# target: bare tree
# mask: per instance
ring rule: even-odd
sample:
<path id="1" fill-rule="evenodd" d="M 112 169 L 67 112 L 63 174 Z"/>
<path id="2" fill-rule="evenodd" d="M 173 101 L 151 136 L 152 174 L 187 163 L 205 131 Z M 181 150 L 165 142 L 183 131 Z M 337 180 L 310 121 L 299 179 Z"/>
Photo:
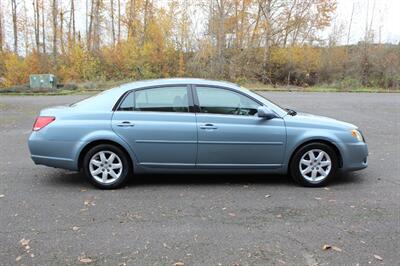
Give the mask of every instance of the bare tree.
<path id="1" fill-rule="evenodd" d="M 351 31 L 353 19 L 355 4 L 354 2 L 352 6 L 352 11 L 351 13 L 349 25 L 347 37 L 347 45 L 349 45 Z"/>
<path id="2" fill-rule="evenodd" d="M 60 34 L 59 39 L 60 37 L 61 53 L 64 54 L 65 52 L 65 47 L 63 38 L 64 36 L 64 13 L 65 13 L 62 9 L 61 7 L 60 14 Z"/>
<path id="3" fill-rule="evenodd" d="M 52 0 L 52 21 L 53 39 L 53 48 L 52 46 L 53 52 L 53 58 L 55 64 L 57 57 L 57 37 L 58 19 L 58 7 L 57 0 Z"/>
<path id="4" fill-rule="evenodd" d="M 43 50 L 43 54 L 46 54 L 46 40 L 45 23 L 45 14 L 44 9 L 45 11 L 44 1 L 42 0 L 41 3 L 41 8 L 42 12 L 41 10 L 42 20 L 41 24 L 42 26 L 42 42 Z"/>
<path id="5" fill-rule="evenodd" d="M 87 37 L 87 45 L 89 50 L 98 52 L 100 48 L 100 14 L 101 10 L 102 0 L 92 0 L 91 3 L 91 8 L 89 19 L 89 23 Z"/>
<path id="6" fill-rule="evenodd" d="M 118 0 L 118 38 L 117 36 L 118 42 L 119 42 L 121 38 L 121 4 L 120 0 Z"/>
<path id="7" fill-rule="evenodd" d="M 74 42 L 75 42 L 76 35 L 76 31 L 75 14 L 75 0 L 71 0 L 70 3 L 70 15 L 68 29 L 68 38 L 70 42 L 71 40 Z"/>
<path id="8" fill-rule="evenodd" d="M 0 1 L 0 52 L 4 51 L 3 50 L 4 37 L 3 22 L 3 13 L 2 11 L 3 9 L 1 0 Z"/>
<path id="9" fill-rule="evenodd" d="M 263 58 L 263 69 L 262 78 L 264 83 L 270 80 L 268 76 L 268 71 L 270 63 L 271 51 L 270 52 L 272 25 L 271 20 L 271 0 L 266 0 L 264 1 L 259 1 L 259 7 L 261 10 L 265 20 L 266 29 L 265 30 L 265 40 Z"/>
<path id="10" fill-rule="evenodd" d="M 38 0 L 33 0 L 32 2 L 34 14 L 34 30 L 35 40 L 36 50 L 39 51 L 40 45 L 40 13 L 39 4 Z"/>
<path id="11" fill-rule="evenodd" d="M 17 54 L 18 54 L 18 33 L 17 16 L 17 5 L 16 0 L 11 0 L 12 17 L 13 25 L 14 44 L 14 53 Z"/>
<path id="12" fill-rule="evenodd" d="M 114 0 L 110 0 L 111 18 L 111 25 L 112 41 L 113 45 L 115 45 L 116 38 L 115 31 L 115 24 L 114 20 L 115 22 L 114 15 Z"/>
<path id="13" fill-rule="evenodd" d="M 133 37 L 136 36 L 136 29 L 134 23 L 135 25 L 136 14 L 137 10 L 136 9 L 136 0 L 130 0 L 129 5 L 128 13 L 127 15 L 128 33 L 128 39 Z"/>

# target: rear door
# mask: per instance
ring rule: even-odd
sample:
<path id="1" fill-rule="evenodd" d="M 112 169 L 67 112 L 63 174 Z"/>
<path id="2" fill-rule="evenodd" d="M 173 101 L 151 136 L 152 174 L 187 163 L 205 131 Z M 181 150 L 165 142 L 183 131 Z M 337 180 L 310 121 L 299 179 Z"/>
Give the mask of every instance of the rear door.
<path id="1" fill-rule="evenodd" d="M 166 86 L 137 89 L 130 92 L 121 103 L 118 109 L 114 112 L 112 123 L 113 130 L 130 145 L 136 156 L 139 163 L 144 166 L 151 167 L 194 168 L 196 159 L 197 145 L 197 139 L 196 118 L 194 113 L 189 111 L 192 104 L 192 98 L 190 92 L 189 87 L 185 85 L 176 85 L 174 86 Z"/>
<path id="2" fill-rule="evenodd" d="M 197 166 L 200 168 L 277 168 L 281 167 L 282 163 L 286 138 L 286 129 L 282 118 L 276 118 L 268 120 L 257 116 L 257 109 L 261 104 L 246 95 L 230 89 L 210 86 L 196 86 L 195 91 L 195 103 L 197 107 L 198 151 Z"/>

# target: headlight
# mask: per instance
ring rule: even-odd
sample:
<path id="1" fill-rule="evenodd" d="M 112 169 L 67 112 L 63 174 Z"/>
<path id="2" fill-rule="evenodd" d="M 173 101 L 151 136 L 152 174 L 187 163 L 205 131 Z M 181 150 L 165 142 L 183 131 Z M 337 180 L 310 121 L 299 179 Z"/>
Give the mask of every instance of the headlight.
<path id="1" fill-rule="evenodd" d="M 353 137 L 357 138 L 358 141 L 364 141 L 362 134 L 360 133 L 361 132 L 355 129 L 354 129 L 350 131 L 352 132 L 351 133 Z"/>

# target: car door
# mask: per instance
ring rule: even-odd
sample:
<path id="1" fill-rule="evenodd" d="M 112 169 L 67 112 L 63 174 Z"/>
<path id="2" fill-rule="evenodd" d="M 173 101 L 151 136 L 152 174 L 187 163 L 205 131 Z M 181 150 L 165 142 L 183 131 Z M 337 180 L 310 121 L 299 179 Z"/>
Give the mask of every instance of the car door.
<path id="1" fill-rule="evenodd" d="M 197 149 L 197 134 L 195 114 L 190 109 L 192 98 L 188 86 L 184 85 L 179 85 L 175 86 L 167 86 L 138 89 L 134 90 L 127 94 L 116 111 L 114 113 L 112 121 L 112 127 L 115 132 L 130 145 L 137 158 L 137 160 L 142 166 L 153 167 L 194 168 L 195 164 Z"/>
<path id="2" fill-rule="evenodd" d="M 277 168 L 281 166 L 283 160 L 284 148 L 286 140 L 286 132 L 284 122 L 282 118 L 276 118 L 268 120 L 257 116 L 257 108 L 262 104 L 242 93 L 233 89 L 208 86 L 195 86 L 195 103 L 197 110 L 198 150 L 197 161 L 197 167 L 202 168 L 223 168 L 227 167 L 246 168 Z"/>

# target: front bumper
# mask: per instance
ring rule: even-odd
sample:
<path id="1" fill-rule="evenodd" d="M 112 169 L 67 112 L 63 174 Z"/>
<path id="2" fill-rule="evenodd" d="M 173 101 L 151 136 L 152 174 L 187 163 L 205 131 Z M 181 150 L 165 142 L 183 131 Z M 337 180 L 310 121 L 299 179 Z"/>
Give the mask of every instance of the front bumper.
<path id="1" fill-rule="evenodd" d="M 366 143 L 364 142 L 358 142 L 356 143 L 346 143 L 342 145 L 343 152 L 342 153 L 342 171 L 353 171 L 360 170 L 368 167 L 368 147 Z"/>

